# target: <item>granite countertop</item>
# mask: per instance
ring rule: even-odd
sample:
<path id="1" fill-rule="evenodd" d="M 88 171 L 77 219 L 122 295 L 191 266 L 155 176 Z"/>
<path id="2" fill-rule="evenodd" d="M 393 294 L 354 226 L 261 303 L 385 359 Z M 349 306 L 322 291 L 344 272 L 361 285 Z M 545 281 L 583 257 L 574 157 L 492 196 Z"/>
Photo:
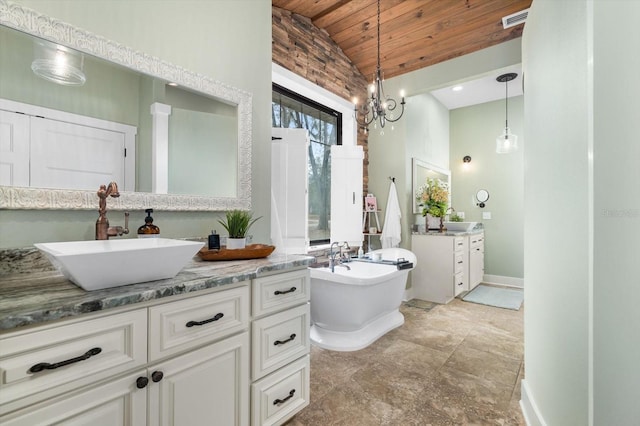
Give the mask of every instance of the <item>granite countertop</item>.
<path id="1" fill-rule="evenodd" d="M 480 228 L 481 229 L 474 229 L 470 231 L 448 231 L 440 232 L 436 230 L 435 231 L 421 232 L 412 232 L 412 235 L 417 235 L 440 236 L 461 236 L 476 235 L 484 232 L 484 229 Z"/>
<path id="2" fill-rule="evenodd" d="M 252 279 L 261 274 L 305 266 L 315 261 L 313 257 L 304 255 L 273 255 L 266 258 L 250 260 L 208 262 L 195 258 L 186 265 L 177 276 L 171 279 L 135 284 L 88 292 L 73 284 L 56 271 L 33 269 L 38 272 L 24 273 L 7 273 L 0 276 L 0 331 L 26 326 L 132 304 L 144 302 L 181 294 L 224 286 Z"/>

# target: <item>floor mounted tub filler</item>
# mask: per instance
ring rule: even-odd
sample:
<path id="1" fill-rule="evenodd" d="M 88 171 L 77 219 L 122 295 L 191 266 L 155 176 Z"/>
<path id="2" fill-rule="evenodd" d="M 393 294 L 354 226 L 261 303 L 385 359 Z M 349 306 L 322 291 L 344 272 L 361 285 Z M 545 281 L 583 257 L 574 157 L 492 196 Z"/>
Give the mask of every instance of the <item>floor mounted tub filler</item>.
<path id="1" fill-rule="evenodd" d="M 373 251 L 382 255 L 382 262 L 354 261 L 334 267 L 334 272 L 328 267 L 310 267 L 311 286 L 311 318 L 312 324 L 310 337 L 313 344 L 323 348 L 338 351 L 352 351 L 363 349 L 388 332 L 404 324 L 404 317 L 399 311 L 409 272 L 416 263 L 416 256 L 410 251 L 399 248 L 387 248 Z M 395 263 L 399 259 L 404 259 L 412 264 L 401 270 Z"/>

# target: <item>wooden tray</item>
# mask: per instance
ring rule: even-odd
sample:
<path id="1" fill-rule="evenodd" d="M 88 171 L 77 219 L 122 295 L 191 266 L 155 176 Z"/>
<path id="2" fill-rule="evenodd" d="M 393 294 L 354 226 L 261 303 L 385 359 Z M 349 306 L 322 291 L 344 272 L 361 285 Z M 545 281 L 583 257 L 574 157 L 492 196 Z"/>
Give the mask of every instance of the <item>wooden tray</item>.
<path id="1" fill-rule="evenodd" d="M 275 250 L 275 246 L 260 244 L 251 244 L 242 249 L 226 249 L 226 246 L 222 246 L 220 250 L 210 250 L 206 247 L 204 247 L 197 253 L 202 260 L 211 261 L 238 260 L 263 258 L 266 257 Z"/>

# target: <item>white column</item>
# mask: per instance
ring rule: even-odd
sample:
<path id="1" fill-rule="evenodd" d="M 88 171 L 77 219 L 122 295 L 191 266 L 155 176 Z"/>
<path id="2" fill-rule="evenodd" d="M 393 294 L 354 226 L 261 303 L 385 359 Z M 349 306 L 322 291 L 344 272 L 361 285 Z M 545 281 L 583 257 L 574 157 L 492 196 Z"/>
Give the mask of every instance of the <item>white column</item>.
<path id="1" fill-rule="evenodd" d="M 151 105 L 150 112 L 153 117 L 152 122 L 152 192 L 158 194 L 168 194 L 168 166 L 169 116 L 171 113 L 171 106 L 156 102 Z"/>

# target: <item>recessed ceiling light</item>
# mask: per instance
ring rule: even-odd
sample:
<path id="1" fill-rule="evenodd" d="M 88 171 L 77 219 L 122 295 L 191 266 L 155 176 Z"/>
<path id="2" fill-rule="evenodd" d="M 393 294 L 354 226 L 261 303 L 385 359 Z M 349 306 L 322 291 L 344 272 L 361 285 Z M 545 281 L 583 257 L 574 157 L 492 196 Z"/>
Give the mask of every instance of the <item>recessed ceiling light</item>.
<path id="1" fill-rule="evenodd" d="M 451 90 L 457 92 L 463 90 L 463 86 L 459 85 L 458 86 L 454 86 Z"/>
<path id="2" fill-rule="evenodd" d="M 174 82 L 170 82 L 166 84 L 170 85 L 168 86 L 177 87 L 178 85 L 178 84 Z"/>

